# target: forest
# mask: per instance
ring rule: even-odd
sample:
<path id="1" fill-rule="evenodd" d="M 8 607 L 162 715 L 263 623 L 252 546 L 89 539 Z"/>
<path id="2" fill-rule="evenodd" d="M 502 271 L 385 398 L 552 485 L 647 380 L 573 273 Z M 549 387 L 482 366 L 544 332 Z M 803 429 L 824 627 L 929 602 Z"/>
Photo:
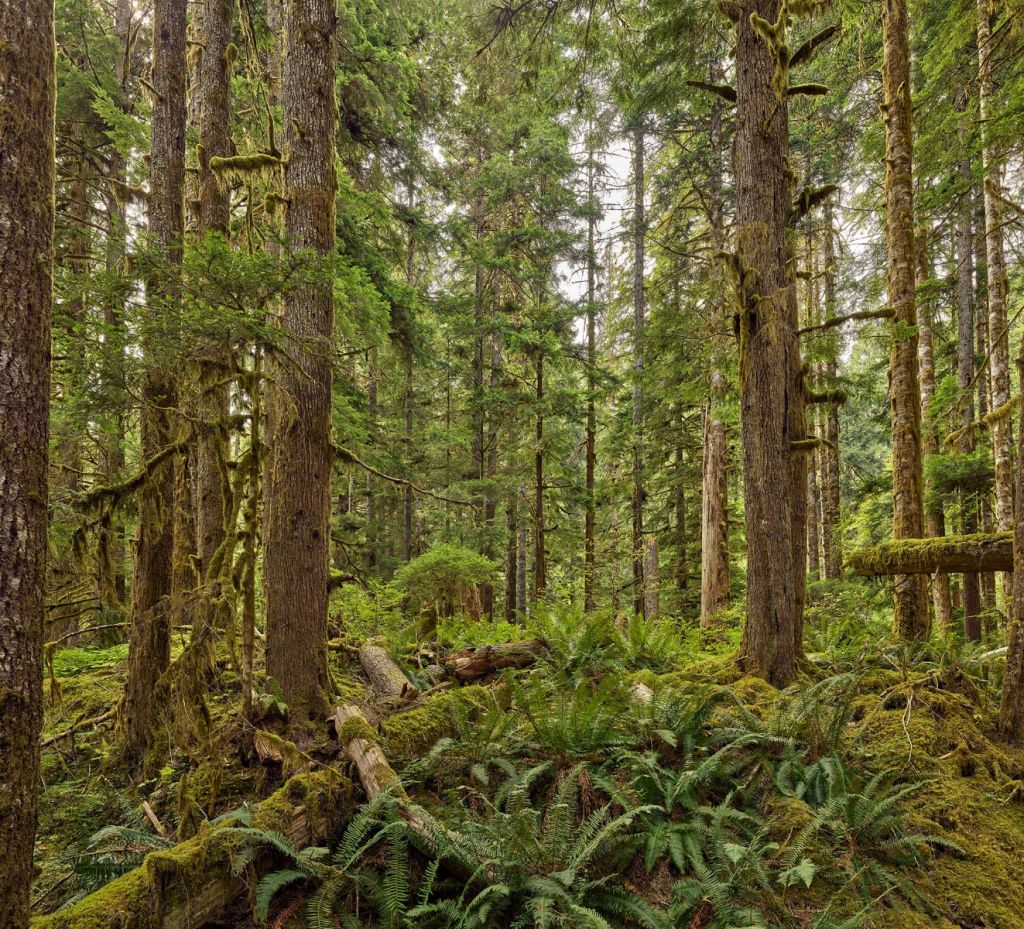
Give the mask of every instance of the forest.
<path id="1" fill-rule="evenodd" d="M 0 929 L 1024 929 L 1024 0 L 0 0 Z"/>

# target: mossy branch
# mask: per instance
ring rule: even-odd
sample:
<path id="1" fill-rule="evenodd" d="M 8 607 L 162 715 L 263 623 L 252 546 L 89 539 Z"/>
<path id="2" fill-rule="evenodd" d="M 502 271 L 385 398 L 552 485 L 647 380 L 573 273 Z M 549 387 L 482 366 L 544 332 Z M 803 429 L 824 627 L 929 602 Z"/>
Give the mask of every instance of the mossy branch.
<path id="1" fill-rule="evenodd" d="M 105 505 L 111 509 L 115 508 L 147 484 L 168 460 L 175 455 L 181 453 L 188 447 L 188 438 L 167 445 L 148 459 L 137 472 L 125 480 L 116 484 L 97 487 L 78 496 L 75 502 L 78 509 L 84 512 L 93 512 Z"/>
<path id="2" fill-rule="evenodd" d="M 692 80 L 687 82 L 688 86 L 715 94 L 728 102 L 735 104 L 737 100 L 737 92 L 735 88 L 730 85 L 718 84 L 702 81 L 694 81 Z"/>
<path id="3" fill-rule="evenodd" d="M 829 404 L 842 405 L 846 403 L 848 399 L 848 394 L 840 388 L 818 391 L 810 390 L 805 393 L 805 402 L 809 405 L 818 405 Z"/>
<path id="4" fill-rule="evenodd" d="M 964 426 L 946 436 L 944 443 L 949 449 L 955 449 L 967 436 L 972 435 L 979 431 L 988 431 L 997 423 L 1003 421 L 1014 413 L 1021 406 L 1021 394 L 1017 393 L 1007 401 L 994 409 L 983 417 Z"/>
<path id="5" fill-rule="evenodd" d="M 817 187 L 808 185 L 803 188 L 795 200 L 791 209 L 789 220 L 791 225 L 794 225 L 830 197 L 833 193 L 839 189 L 839 184 L 829 184 Z"/>
<path id="6" fill-rule="evenodd" d="M 847 564 L 857 573 L 864 576 L 947 573 L 971 573 L 1013 570 L 1013 543 L 1012 532 L 994 534 L 980 534 L 899 540 L 855 551 L 847 557 Z"/>
<path id="7" fill-rule="evenodd" d="M 334 452 L 337 459 L 342 462 L 354 464 L 371 474 L 381 479 L 396 485 L 410 488 L 413 492 L 439 501 L 461 506 L 469 506 L 473 505 L 471 501 L 448 497 L 420 487 L 407 479 L 390 475 L 365 462 L 350 450 L 341 446 L 334 445 Z"/>
<path id="8" fill-rule="evenodd" d="M 791 85 L 787 88 L 787 96 L 791 97 L 796 96 L 826 96 L 830 89 L 827 85 L 814 82 Z"/>
<path id="9" fill-rule="evenodd" d="M 863 311 L 858 311 L 850 314 L 828 317 L 821 323 L 799 329 L 797 334 L 802 335 L 813 332 L 822 331 L 837 327 L 851 321 L 867 320 L 890 319 L 894 317 L 894 311 L 890 308 L 882 308 L 877 310 Z"/>
<path id="10" fill-rule="evenodd" d="M 793 53 L 790 63 L 791 68 L 807 63 L 812 60 L 818 49 L 829 41 L 839 33 L 840 26 L 836 24 L 824 29 L 807 40 Z"/>

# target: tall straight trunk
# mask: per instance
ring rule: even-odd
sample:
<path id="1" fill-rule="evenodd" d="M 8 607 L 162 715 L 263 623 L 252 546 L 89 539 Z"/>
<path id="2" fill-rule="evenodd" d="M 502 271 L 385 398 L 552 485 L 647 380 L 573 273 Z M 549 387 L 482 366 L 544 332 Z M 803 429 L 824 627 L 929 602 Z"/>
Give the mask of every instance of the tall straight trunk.
<path id="1" fill-rule="evenodd" d="M 596 335 L 596 253 L 595 242 L 596 226 L 595 203 L 595 183 L 592 144 L 593 125 L 590 125 L 588 135 L 588 183 L 587 269 L 586 347 L 587 389 L 585 507 L 584 549 L 584 613 L 591 613 L 595 607 L 596 539 L 596 370 L 597 358 Z"/>
<path id="2" fill-rule="evenodd" d="M 484 475 L 486 482 L 484 512 L 484 555 L 491 560 L 495 558 L 494 543 L 494 526 L 497 513 L 497 495 L 494 487 L 498 471 L 498 417 L 492 414 L 488 417 L 485 456 L 485 471 Z M 491 396 L 495 396 L 499 387 L 499 374 L 502 364 L 502 359 L 496 317 L 497 309 L 495 305 L 492 309 L 493 330 L 490 342 L 490 370 L 488 384 Z M 494 588 L 492 582 L 484 582 L 480 586 L 481 608 L 484 615 L 492 619 L 494 611 Z"/>
<path id="3" fill-rule="evenodd" d="M 736 42 L 737 112 L 734 163 L 737 193 L 736 250 L 732 263 L 736 281 L 740 347 L 740 387 L 744 464 L 745 517 L 747 538 L 747 615 L 740 652 L 743 666 L 780 687 L 792 682 L 800 649 L 802 592 L 797 585 L 805 570 L 803 551 L 805 546 L 803 511 L 807 501 L 804 481 L 794 487 L 794 458 L 791 443 L 803 437 L 803 410 L 795 295 L 787 228 L 791 197 L 788 161 L 789 140 L 787 100 L 776 92 L 778 54 L 751 21 L 776 23 L 782 8 L 781 0 L 746 0 L 739 5 Z"/>
<path id="4" fill-rule="evenodd" d="M 378 566 L 378 546 L 380 533 L 376 487 L 373 475 L 368 472 L 365 477 L 366 515 L 366 565 L 368 574 L 373 574 Z M 367 407 L 368 431 L 371 442 L 375 442 L 378 425 L 378 372 L 376 348 L 371 348 L 367 354 Z"/>
<path id="5" fill-rule="evenodd" d="M 403 543 L 402 554 L 404 563 L 410 561 L 414 556 L 414 541 L 415 499 L 413 490 L 411 485 L 407 485 L 404 490 L 403 511 Z M 411 351 L 406 360 L 406 378 L 404 402 L 405 424 L 405 434 L 408 450 L 412 450 L 414 439 L 414 367 L 413 356 Z"/>
<path id="6" fill-rule="evenodd" d="M 536 446 L 534 457 L 535 472 L 534 491 L 534 600 L 539 600 L 545 591 L 547 584 L 547 573 L 545 528 L 544 457 L 543 451 L 544 435 L 544 357 L 542 349 L 538 347 L 536 358 L 536 410 L 535 433 Z"/>
<path id="7" fill-rule="evenodd" d="M 152 743 L 160 710 L 154 698 L 157 682 L 168 666 L 170 654 L 170 602 L 174 556 L 173 542 L 174 466 L 163 465 L 141 497 L 138 523 L 128 673 L 118 717 L 127 755 L 141 761 Z M 186 0 L 157 0 L 152 11 L 154 39 L 152 81 L 156 94 L 153 108 L 150 165 L 149 232 L 151 242 L 169 265 L 181 264 L 184 227 Z M 141 450 L 143 459 L 148 459 L 172 443 L 171 409 L 176 401 L 174 382 L 164 366 L 147 356 L 143 375 L 141 423 Z M 169 276 L 156 273 L 146 281 L 146 298 L 157 334 L 168 326 L 175 299 L 175 286 Z M 148 355 L 153 333 L 144 333 L 144 350 Z"/>
<path id="8" fill-rule="evenodd" d="M 990 123 L 997 116 L 993 83 L 991 18 L 995 9 L 991 0 L 977 0 L 977 21 L 979 120 L 982 147 L 984 223 L 986 253 L 991 392 L 992 408 L 997 409 L 1009 401 L 1011 388 L 1007 312 L 1008 283 L 1004 251 L 1001 167 L 996 158 L 990 139 Z M 995 464 L 995 507 L 996 526 L 999 531 L 1010 531 L 1014 522 L 1013 434 L 1011 415 L 996 418 L 992 426 L 992 439 Z M 1004 601 L 1011 589 L 1012 579 L 1004 573 L 1001 578 Z"/>
<path id="9" fill-rule="evenodd" d="M 229 0 L 204 0 L 202 16 L 202 46 L 199 56 L 199 81 L 196 88 L 199 144 L 197 148 L 199 173 L 198 210 L 198 234 L 200 238 L 214 234 L 229 237 L 230 207 L 229 190 L 215 176 L 210 167 L 211 158 L 231 156 L 231 100 L 229 48 L 234 5 Z M 195 448 L 195 501 L 197 553 L 203 580 L 216 552 L 225 538 L 225 498 L 230 491 L 221 476 L 226 474 L 228 435 L 225 423 L 228 412 L 228 388 L 222 382 L 227 372 L 226 358 L 216 345 L 207 345 L 199 366 L 199 416 L 202 422 Z"/>
<path id="10" fill-rule="evenodd" d="M 273 452 L 265 562 L 267 613 L 266 667 L 268 675 L 277 681 L 295 720 L 305 713 L 318 716 L 325 710 L 329 684 L 327 669 L 327 595 L 331 469 L 331 343 L 334 315 L 332 285 L 311 281 L 289 292 L 284 299 L 282 326 L 295 341 L 289 348 L 296 364 L 278 366 L 279 380 L 294 409 L 286 418 L 282 409 L 275 418 L 276 435 L 267 437 Z M 329 259 L 334 250 L 336 177 L 334 140 L 337 114 L 334 92 L 336 11 L 333 0 L 293 0 L 285 6 L 285 46 L 283 91 L 287 161 L 284 170 L 287 242 L 293 250 L 310 250 Z"/>
<path id="11" fill-rule="evenodd" d="M 715 614 L 729 606 L 729 572 L 727 518 L 728 476 L 726 468 L 727 452 L 727 438 L 725 422 L 712 418 L 710 401 L 705 417 L 702 466 L 701 531 L 701 591 L 700 624 L 707 627 Z"/>
<path id="12" fill-rule="evenodd" d="M 840 518 L 839 434 L 840 430 L 838 405 L 832 402 L 823 413 L 826 444 L 820 451 L 822 463 L 822 531 L 824 574 L 827 579 L 837 579 L 842 572 L 843 554 Z M 833 201 L 830 196 L 823 206 L 824 228 L 824 266 L 823 270 L 824 312 L 826 317 L 835 316 L 837 311 L 836 290 L 836 266 L 835 231 Z M 835 329 L 830 336 L 832 341 L 824 369 L 830 385 L 835 384 L 838 373 L 838 335 Z"/>
<path id="13" fill-rule="evenodd" d="M 643 514 L 645 493 L 644 482 L 643 402 L 645 303 L 644 281 L 645 243 L 645 199 L 644 134 L 642 129 L 636 129 L 633 134 L 633 186 L 634 206 L 632 235 L 633 239 L 633 400 L 632 417 L 633 437 L 632 552 L 634 613 L 641 616 L 645 614 Z"/>
<path id="14" fill-rule="evenodd" d="M 926 293 L 920 302 L 918 355 L 923 426 L 923 452 L 925 456 L 938 454 L 940 450 L 939 437 L 932 419 L 935 388 L 934 342 L 935 314 L 934 298 Z M 950 630 L 954 621 L 949 573 L 938 572 L 931 577 L 933 603 L 935 618 L 942 630 Z M 933 276 L 928 253 L 927 232 L 923 231 L 916 238 L 916 284 L 919 291 L 926 291 Z M 945 536 L 945 516 L 941 501 L 933 500 L 926 506 L 925 517 L 926 536 L 933 538 Z"/>
<path id="15" fill-rule="evenodd" d="M 821 554 L 819 516 L 820 510 L 820 497 L 818 477 L 818 468 L 819 456 L 818 449 L 813 449 L 808 456 L 807 481 L 807 536 L 808 570 L 813 577 L 817 578 L 821 576 Z M 806 309 L 807 325 L 817 324 L 819 316 L 817 272 L 813 233 L 809 230 L 806 235 L 807 260 Z M 817 365 L 812 368 L 816 374 Z"/>
<path id="16" fill-rule="evenodd" d="M 505 563 L 505 585 L 504 620 L 509 623 L 517 622 L 519 618 L 518 577 L 518 549 L 519 537 L 517 496 L 511 495 L 506 504 L 507 549 Z"/>
<path id="17" fill-rule="evenodd" d="M 888 295 L 893 317 L 889 380 L 893 451 L 893 539 L 921 538 L 924 534 L 921 417 L 918 371 L 918 346 L 915 289 L 915 258 L 912 171 L 912 123 L 911 119 L 909 29 L 906 0 L 883 0 L 883 110 L 885 118 L 885 182 L 888 256 Z M 894 635 L 905 640 L 924 640 L 931 634 L 925 578 L 911 575 L 894 577 Z"/>
<path id="18" fill-rule="evenodd" d="M 676 557 L 675 582 L 679 602 L 681 603 L 683 594 L 689 586 L 688 531 L 686 509 L 686 487 L 683 477 L 685 454 L 682 443 L 678 440 L 675 447 L 675 472 L 673 498 Z M 682 422 L 677 427 L 677 435 L 682 435 Z"/>
<path id="19" fill-rule="evenodd" d="M 1024 744 L 1024 504 L 1024 470 L 1018 469 L 1016 473 L 1016 506 L 1014 532 L 1011 610 L 1007 635 L 1007 666 L 1003 684 L 999 720 L 999 728 L 1003 737 L 1016 744 Z M 1024 461 L 1024 413 L 1022 413 L 1018 436 L 1018 460 Z M 1018 375 L 1024 378 L 1024 343 L 1017 358 Z"/>
<path id="20" fill-rule="evenodd" d="M 53 0 L 23 0 L 0 4 L 0 88 L 0 162 L 3 166 L 3 195 L 0 199 L 0 504 L 0 816 L 0 873 L 4 874 L 0 896 L 0 928 L 23 929 L 29 925 L 39 783 L 39 741 L 43 718 L 43 649 L 46 583 L 51 306 L 52 288 L 55 166 L 54 121 L 56 86 Z"/>
<path id="21" fill-rule="evenodd" d="M 527 537 L 524 522 L 521 518 L 518 522 L 517 537 L 517 546 L 516 599 L 518 617 L 522 621 L 528 617 L 527 579 Z M 519 495 L 520 497 L 523 489 L 520 488 Z"/>
<path id="22" fill-rule="evenodd" d="M 644 540 L 644 569 L 645 575 L 644 614 L 647 619 L 651 619 L 660 613 L 659 550 L 657 535 L 647 535 Z"/>
<path id="23" fill-rule="evenodd" d="M 974 434 L 970 426 L 975 418 L 974 390 L 975 348 L 973 238 L 969 192 L 971 172 L 969 163 L 963 160 L 958 166 L 958 172 L 965 188 L 957 218 L 956 242 L 957 344 L 957 380 L 961 395 L 961 422 L 964 432 L 958 451 L 965 454 L 974 450 Z M 981 592 L 978 573 L 965 573 L 963 577 L 964 634 L 969 638 L 980 638 Z M 978 531 L 977 494 L 960 491 L 960 502 L 963 534 L 971 534 Z"/>

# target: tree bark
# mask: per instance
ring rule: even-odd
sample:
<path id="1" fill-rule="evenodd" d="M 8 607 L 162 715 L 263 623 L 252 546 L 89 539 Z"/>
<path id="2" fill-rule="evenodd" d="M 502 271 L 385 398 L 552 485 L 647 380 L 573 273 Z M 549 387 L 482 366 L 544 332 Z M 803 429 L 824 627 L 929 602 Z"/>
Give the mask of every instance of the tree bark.
<path id="1" fill-rule="evenodd" d="M 161 709 L 154 698 L 158 681 L 170 662 L 170 604 L 174 558 L 174 465 L 168 462 L 157 472 L 141 497 L 137 538 L 128 673 L 118 719 L 127 756 L 140 761 L 151 746 Z M 149 225 L 150 240 L 170 266 L 181 264 L 184 227 L 186 0 L 156 0 L 153 15 L 154 40 L 152 82 L 157 96 L 153 107 L 150 164 Z M 177 400 L 174 382 L 164 366 L 150 355 L 146 360 L 142 386 L 141 451 L 145 461 L 172 443 L 171 410 Z M 149 355 L 160 336 L 166 336 L 174 306 L 175 286 L 169 275 L 155 273 L 145 283 L 153 329 L 144 334 L 144 350 Z"/>
<path id="2" fill-rule="evenodd" d="M 932 408 L 935 390 L 934 333 L 934 299 L 929 294 L 921 299 L 918 354 L 921 401 L 923 420 L 923 455 L 939 454 L 939 440 L 934 421 L 935 412 Z M 931 579 L 935 618 L 942 630 L 951 630 L 953 621 L 953 610 L 949 574 L 937 573 Z M 918 234 L 916 245 L 917 257 L 916 287 L 920 291 L 925 290 L 932 278 L 932 270 L 928 254 L 927 232 Z M 925 520 L 926 535 L 931 538 L 939 538 L 945 535 L 945 518 L 942 502 L 934 500 L 926 507 Z"/>
<path id="3" fill-rule="evenodd" d="M 454 678 L 461 682 L 473 681 L 507 668 L 522 668 L 532 664 L 548 650 L 546 644 L 538 639 L 482 646 L 468 649 L 453 654 L 444 659 L 443 665 Z"/>
<path id="4" fill-rule="evenodd" d="M 643 616 L 645 612 L 644 571 L 644 458 L 643 423 L 644 332 L 646 311 L 644 286 L 645 262 L 645 197 L 644 134 L 642 129 L 636 128 L 633 133 L 633 294 L 633 396 L 632 419 L 633 470 L 632 519 L 632 541 L 633 595 L 634 614 Z"/>
<path id="5" fill-rule="evenodd" d="M 743 440 L 748 572 L 747 613 L 740 653 L 743 666 L 779 687 L 787 685 L 794 679 L 800 640 L 802 597 L 797 578 L 805 571 L 803 511 L 806 503 L 805 476 L 795 485 L 795 473 L 791 443 L 803 437 L 801 387 L 796 376 L 800 369 L 794 284 L 787 239 L 787 223 L 790 203 L 788 107 L 785 95 L 776 93 L 778 51 L 755 29 L 752 19 L 785 29 L 781 0 L 746 0 L 739 5 L 736 42 L 737 116 L 734 163 L 737 192 L 737 231 L 733 270 L 736 281 L 740 347 L 740 389 Z M 785 42 L 781 34 L 774 45 Z"/>
<path id="6" fill-rule="evenodd" d="M 920 538 L 924 535 L 921 417 L 918 375 L 918 344 L 915 293 L 915 260 L 912 170 L 912 127 L 911 120 L 909 26 L 905 0 L 883 0 L 883 110 L 885 118 L 885 182 L 888 256 L 888 300 L 894 312 L 889 373 L 889 385 L 893 448 L 893 540 Z M 894 635 L 905 640 L 924 640 L 931 634 L 924 579 L 910 575 L 894 578 Z"/>
<path id="7" fill-rule="evenodd" d="M 1024 470 L 1018 469 L 1016 476 L 1016 506 L 1012 553 L 1013 564 L 1011 609 L 1007 634 L 1007 666 L 1003 684 L 999 720 L 999 731 L 1005 739 L 1016 744 L 1024 744 Z M 1018 436 L 1018 461 L 1024 461 L 1024 412 L 1022 412 Z M 1018 376 L 1024 376 L 1024 344 L 1017 357 Z"/>
<path id="8" fill-rule="evenodd" d="M 819 449 L 815 448 L 808 454 L 807 475 L 807 568 L 812 577 L 817 578 L 821 577 L 821 554 L 819 517 L 820 509 L 820 494 L 818 478 Z M 806 237 L 807 254 L 806 267 L 808 276 L 806 286 L 806 318 L 808 327 L 816 325 L 820 314 L 818 302 L 817 264 L 812 231 L 808 230 Z M 810 370 L 817 373 L 818 365 L 814 365 Z"/>
<path id="9" fill-rule="evenodd" d="M 975 418 L 974 390 L 975 346 L 973 237 L 969 196 L 971 172 L 969 162 L 961 161 L 958 165 L 958 173 L 966 189 L 958 211 L 956 236 L 957 326 L 957 380 L 961 393 L 961 423 L 965 427 L 958 451 L 968 453 L 974 449 L 974 431 L 968 428 Z M 973 571 L 963 574 L 963 604 L 965 637 L 980 639 L 981 592 L 979 575 Z M 978 531 L 977 495 L 961 492 L 960 504 L 962 517 L 961 531 L 965 534 L 972 534 Z"/>
<path id="10" fill-rule="evenodd" d="M 652 619 L 660 613 L 659 553 L 659 549 L 657 536 L 649 535 L 644 538 L 644 576 L 645 580 L 644 593 L 644 615 L 646 619 Z"/>
<path id="11" fill-rule="evenodd" d="M 711 418 L 710 403 L 706 418 L 702 471 L 701 550 L 701 592 L 700 625 L 707 628 L 714 615 L 729 606 L 729 575 L 727 513 L 728 477 L 726 468 L 727 452 L 727 439 L 725 422 Z"/>
<path id="12" fill-rule="evenodd" d="M 991 55 L 992 34 L 991 29 L 992 3 L 988 0 L 977 0 L 977 22 L 979 117 L 978 121 L 982 146 L 984 222 L 987 276 L 988 322 L 990 345 L 989 361 L 992 410 L 1000 407 L 1010 399 L 1010 369 L 1007 315 L 1008 283 L 1004 251 L 1001 168 L 996 159 L 989 136 L 989 125 L 996 116 Z M 992 438 L 995 466 L 996 527 L 1000 531 L 1010 531 L 1014 524 L 1014 495 L 1012 417 L 1002 417 L 992 424 Z M 1010 592 L 1010 578 L 1002 578 L 1003 598 Z"/>
<path id="13" fill-rule="evenodd" d="M 405 676 L 384 647 L 377 645 L 364 645 L 359 651 L 360 663 L 376 694 L 386 698 L 406 697 L 413 698 L 420 692 Z"/>
<path id="14" fill-rule="evenodd" d="M 824 414 L 826 444 L 820 451 L 822 466 L 822 533 L 824 572 L 826 579 L 837 579 L 841 575 L 843 563 L 843 551 L 840 521 L 840 471 L 839 447 L 840 429 L 838 404 L 831 403 Z M 836 267 L 835 230 L 833 208 L 833 198 L 829 197 L 824 204 L 824 266 L 823 271 L 825 315 L 829 319 L 836 315 Z M 838 336 L 833 333 L 825 371 L 829 385 L 836 383 L 838 371 Z"/>
<path id="15" fill-rule="evenodd" d="M 295 720 L 305 714 L 320 716 L 326 711 L 329 682 L 327 670 L 327 594 L 330 502 L 332 373 L 330 355 L 334 311 L 331 285 L 310 281 L 288 293 L 284 299 L 282 325 L 287 335 L 297 341 L 289 347 L 295 363 L 277 366 L 280 382 L 295 409 L 287 416 L 282 408 L 274 418 L 276 434 L 268 438 L 274 453 L 269 499 L 268 534 L 265 555 L 265 583 L 267 599 L 267 674 L 278 682 Z M 331 258 L 335 237 L 335 130 L 337 115 L 334 93 L 336 9 L 332 0 L 293 0 L 285 8 L 284 106 L 287 160 L 285 168 L 286 234 L 291 248 Z"/>
<path id="16" fill-rule="evenodd" d="M 686 486 L 683 477 L 685 454 L 681 441 L 677 441 L 675 449 L 675 470 L 673 496 L 675 544 L 676 552 L 675 583 L 677 594 L 677 603 L 681 604 L 683 596 L 689 584 L 688 533 L 686 509 Z M 682 436 L 682 424 L 680 422 L 678 435 Z"/>
<path id="17" fill-rule="evenodd" d="M 0 871 L 3 875 L 3 891 L 0 895 L 0 928 L 17 929 L 28 927 L 39 788 L 39 742 L 43 716 L 42 669 L 45 609 L 48 502 L 48 463 L 55 164 L 54 118 L 56 87 L 53 0 L 25 0 L 0 6 L 0 163 L 3 173 L 3 194 L 0 198 L 0 463 L 0 831 Z"/>
<path id="18" fill-rule="evenodd" d="M 536 350 L 536 411 L 535 432 L 536 446 L 534 455 L 535 461 L 534 502 L 534 592 L 535 602 L 540 600 L 547 586 L 546 550 L 544 505 L 545 501 L 544 484 L 544 357 L 542 347 L 538 346 Z"/>
<path id="19" fill-rule="evenodd" d="M 597 357 L 596 336 L 596 252 L 595 243 L 596 225 L 593 129 L 592 123 L 588 128 L 588 158 L 587 179 L 588 187 L 587 264 L 586 348 L 587 386 L 586 449 L 584 556 L 584 613 L 591 613 L 595 607 L 596 539 L 596 374 Z"/>
<path id="20" fill-rule="evenodd" d="M 504 620 L 509 623 L 515 623 L 519 620 L 518 577 L 518 503 L 517 496 L 512 494 L 506 503 L 507 549 L 505 563 L 505 573 L 504 586 L 505 590 L 504 611 Z"/>

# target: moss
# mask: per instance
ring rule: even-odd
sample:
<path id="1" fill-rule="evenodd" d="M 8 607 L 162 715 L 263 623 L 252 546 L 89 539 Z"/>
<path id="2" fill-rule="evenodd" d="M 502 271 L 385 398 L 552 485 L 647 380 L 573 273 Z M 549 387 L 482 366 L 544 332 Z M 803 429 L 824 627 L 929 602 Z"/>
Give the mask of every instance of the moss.
<path id="1" fill-rule="evenodd" d="M 377 742 L 377 733 L 363 716 L 354 716 L 341 724 L 336 733 L 336 737 L 343 746 L 356 739 L 360 739 L 373 743 Z"/>
<path id="2" fill-rule="evenodd" d="M 229 182 L 246 183 L 256 178 L 263 179 L 269 183 L 273 181 L 282 163 L 278 157 L 265 153 L 259 152 L 254 154 L 228 156 L 211 158 L 209 164 L 211 169 L 217 177 Z"/>
<path id="3" fill-rule="evenodd" d="M 956 536 L 945 536 L 934 538 L 903 539 L 857 550 L 847 556 L 847 564 L 860 574 L 893 574 L 895 568 L 920 563 L 932 563 L 959 557 L 972 557 L 979 547 L 1012 540 L 1012 532 L 989 534 L 984 533 Z"/>
<path id="4" fill-rule="evenodd" d="M 431 698 L 424 705 L 390 717 L 382 724 L 380 740 L 386 756 L 407 758 L 415 756 L 427 750 L 440 738 L 450 733 L 459 719 L 474 715 L 494 699 L 493 690 L 483 686 L 467 686 L 441 693 Z"/>

